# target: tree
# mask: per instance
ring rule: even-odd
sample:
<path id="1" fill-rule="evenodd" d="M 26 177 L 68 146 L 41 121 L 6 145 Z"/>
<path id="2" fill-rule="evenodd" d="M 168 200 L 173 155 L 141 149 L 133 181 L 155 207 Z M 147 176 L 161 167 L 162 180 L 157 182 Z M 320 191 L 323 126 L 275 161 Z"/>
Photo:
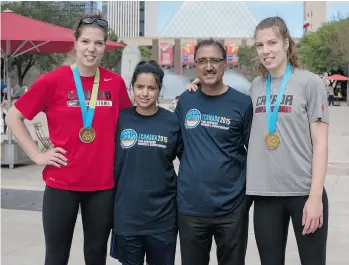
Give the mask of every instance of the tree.
<path id="1" fill-rule="evenodd" d="M 142 45 L 138 47 L 140 48 L 139 49 L 141 54 L 141 59 L 144 60 L 150 60 L 152 55 L 152 48 L 151 46 Z"/>
<path id="2" fill-rule="evenodd" d="M 317 73 L 321 73 L 326 72 L 330 74 L 338 72 L 344 69 L 344 66 L 349 63 L 349 18 L 329 22 L 324 25 L 316 32 L 312 32 L 305 34 L 299 43 L 299 51 L 302 62 L 308 69 Z"/>
<path id="3" fill-rule="evenodd" d="M 239 63 L 241 68 L 245 75 L 248 79 L 253 79 L 257 74 L 255 64 L 256 66 L 257 55 L 255 46 L 240 46 L 238 51 Z"/>
<path id="4" fill-rule="evenodd" d="M 1 9 L 4 10 L 8 9 L 18 14 L 36 19 L 68 28 L 72 28 L 76 22 L 79 15 L 77 11 L 71 10 L 64 10 L 64 2 L 38 1 L 21 1 L 19 2 L 13 2 L 1 4 Z M 21 87 L 25 77 L 31 67 L 36 66 L 40 72 L 44 72 L 49 71 L 62 64 L 67 55 L 65 54 L 49 54 L 41 55 L 23 54 L 13 59 L 11 63 L 11 69 L 16 68 L 17 70 L 18 83 Z"/>
<path id="5" fill-rule="evenodd" d="M 105 53 L 102 59 L 101 64 L 102 66 L 111 70 L 115 72 L 120 73 L 121 71 L 121 63 L 122 53 L 123 49 L 116 49 L 112 51 L 110 51 Z M 108 35 L 108 39 L 115 42 L 118 42 L 118 37 L 115 32 L 111 29 L 109 29 Z M 124 42 L 119 42 L 122 43 Z"/>
<path id="6" fill-rule="evenodd" d="M 347 73 L 349 76 L 349 17 L 345 19 L 342 19 L 338 22 L 336 30 L 337 30 L 338 38 L 335 39 L 332 44 L 333 48 L 337 55 L 338 56 L 342 58 L 342 62 L 344 65 L 343 69 L 347 68 Z"/>

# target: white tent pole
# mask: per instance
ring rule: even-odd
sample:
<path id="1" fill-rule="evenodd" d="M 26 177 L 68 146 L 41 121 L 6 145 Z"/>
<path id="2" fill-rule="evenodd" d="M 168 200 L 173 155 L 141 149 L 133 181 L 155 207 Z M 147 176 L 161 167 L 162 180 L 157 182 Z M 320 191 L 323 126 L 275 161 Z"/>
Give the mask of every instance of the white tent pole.
<path id="1" fill-rule="evenodd" d="M 29 48 L 26 50 L 19 52 L 21 53 L 16 54 L 16 52 L 12 54 L 12 58 L 15 58 L 30 51 L 35 49 L 39 51 L 40 53 L 40 50 L 38 48 L 43 45 L 44 45 L 50 42 L 51 41 L 45 41 L 39 44 L 35 45 L 33 44 L 35 43 L 30 42 L 35 46 Z"/>
<path id="2" fill-rule="evenodd" d="M 7 102 L 8 108 L 9 110 L 12 105 L 11 86 L 11 79 L 10 74 L 12 61 L 11 63 L 11 58 L 10 54 L 11 54 L 10 48 L 11 50 L 10 42 L 8 39 L 6 42 L 6 52 L 7 58 L 5 58 L 7 66 L 6 72 L 7 90 Z M 12 144 L 12 134 L 10 130 L 8 130 L 8 144 Z"/>
<path id="3" fill-rule="evenodd" d="M 19 50 L 28 42 L 26 41 L 22 41 L 20 45 L 19 44 L 17 48 L 12 54 L 12 55 L 16 54 L 18 50 Z"/>

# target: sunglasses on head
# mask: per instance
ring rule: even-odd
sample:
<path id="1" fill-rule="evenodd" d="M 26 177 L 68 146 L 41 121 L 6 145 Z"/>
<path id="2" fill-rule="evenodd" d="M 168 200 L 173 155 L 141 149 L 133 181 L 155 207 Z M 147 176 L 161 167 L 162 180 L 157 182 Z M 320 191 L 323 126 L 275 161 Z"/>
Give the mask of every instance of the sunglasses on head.
<path id="1" fill-rule="evenodd" d="M 84 17 L 86 18 L 82 18 L 79 23 L 78 27 L 80 27 L 82 23 L 83 24 L 96 24 L 102 28 L 106 28 L 108 27 L 108 23 L 107 21 L 103 19 L 99 19 L 90 17 Z"/>

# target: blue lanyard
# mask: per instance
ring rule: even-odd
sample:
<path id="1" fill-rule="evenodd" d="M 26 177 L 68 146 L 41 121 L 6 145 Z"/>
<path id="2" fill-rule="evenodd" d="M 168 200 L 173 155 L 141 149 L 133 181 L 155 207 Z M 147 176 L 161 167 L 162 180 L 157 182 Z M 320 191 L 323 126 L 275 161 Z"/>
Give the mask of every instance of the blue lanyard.
<path id="1" fill-rule="evenodd" d="M 95 75 L 92 93 L 89 104 L 89 108 L 87 108 L 86 101 L 84 93 L 80 75 L 79 71 L 75 63 L 71 67 L 73 74 L 76 88 L 79 100 L 81 111 L 82 112 L 83 124 L 84 128 L 91 128 L 94 115 L 96 102 L 97 98 L 99 84 L 100 78 L 99 69 L 98 67 Z"/>
<path id="2" fill-rule="evenodd" d="M 282 99 L 282 98 L 287 86 L 287 84 L 292 73 L 292 65 L 288 64 L 285 70 L 282 80 L 280 88 L 278 92 L 277 98 L 274 105 L 273 111 L 271 113 L 271 78 L 270 74 L 268 75 L 266 89 L 266 112 L 268 128 L 268 133 L 274 133 L 276 130 L 276 126 L 278 118 L 278 112 Z"/>

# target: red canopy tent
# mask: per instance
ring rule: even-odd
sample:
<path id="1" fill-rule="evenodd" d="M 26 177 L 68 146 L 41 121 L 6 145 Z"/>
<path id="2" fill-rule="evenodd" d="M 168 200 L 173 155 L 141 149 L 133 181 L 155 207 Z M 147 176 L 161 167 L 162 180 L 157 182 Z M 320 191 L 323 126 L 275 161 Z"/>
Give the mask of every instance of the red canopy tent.
<path id="1" fill-rule="evenodd" d="M 4 58 L 8 91 L 8 105 L 11 106 L 11 101 L 10 80 L 9 76 L 11 61 L 14 58 L 25 53 L 35 54 L 54 53 L 68 53 L 74 48 L 74 39 L 73 30 L 27 17 L 16 14 L 9 10 L 6 10 L 1 13 L 1 57 Z M 124 47 L 126 45 L 110 41 L 107 41 L 106 50 L 108 51 Z M 9 130 L 8 139 L 8 144 L 11 145 L 12 134 Z M 10 162 L 10 167 L 13 166 Z"/>
<path id="2" fill-rule="evenodd" d="M 344 81 L 349 80 L 349 78 L 345 76 L 337 74 L 334 75 L 330 75 L 332 76 L 325 77 L 325 80 L 342 81 Z"/>
<path id="3" fill-rule="evenodd" d="M 1 54 L 4 54 L 13 58 L 25 53 L 66 53 L 72 50 L 74 43 L 73 30 L 38 20 L 26 17 L 16 14 L 8 10 L 6 10 L 1 13 Z M 106 51 L 107 51 L 125 47 L 126 45 L 110 41 L 107 41 Z"/>

